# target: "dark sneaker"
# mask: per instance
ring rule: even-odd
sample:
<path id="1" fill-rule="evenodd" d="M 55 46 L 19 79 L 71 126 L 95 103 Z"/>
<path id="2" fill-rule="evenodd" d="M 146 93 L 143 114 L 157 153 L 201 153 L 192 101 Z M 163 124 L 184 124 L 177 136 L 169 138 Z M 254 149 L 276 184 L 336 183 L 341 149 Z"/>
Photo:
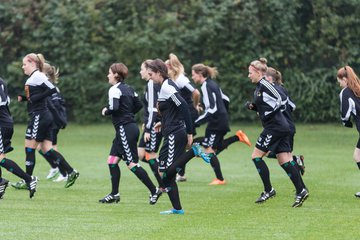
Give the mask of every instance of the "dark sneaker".
<path id="1" fill-rule="evenodd" d="M 276 196 L 276 192 L 275 189 L 272 188 L 270 192 L 265 192 L 267 191 L 262 192 L 260 196 L 255 202 L 256 203 L 263 203 L 269 199 L 270 198 L 272 198 Z"/>
<path id="2" fill-rule="evenodd" d="M 156 203 L 161 195 L 162 195 L 162 191 L 158 188 L 156 188 L 156 192 L 154 194 L 150 194 L 149 201 L 150 204 L 152 205 L 156 204 Z"/>
<path id="3" fill-rule="evenodd" d="M 295 208 L 297 207 L 301 207 L 304 201 L 308 198 L 309 194 L 307 190 L 304 188 L 301 193 L 296 195 L 294 204 L 291 206 Z"/>
<path id="4" fill-rule="evenodd" d="M 13 183 L 10 185 L 16 189 L 28 189 L 28 187 L 25 181 L 26 180 L 21 180 L 21 181 L 14 183 Z"/>
<path id="5" fill-rule="evenodd" d="M 79 172 L 77 172 L 74 168 L 73 172 L 72 172 L 69 174 L 68 175 L 67 181 L 65 185 L 65 188 L 68 188 L 74 184 L 76 180 L 79 176 Z"/>
<path id="6" fill-rule="evenodd" d="M 210 163 L 210 155 L 204 152 L 201 147 L 199 143 L 195 143 L 192 145 L 192 149 L 195 155 L 196 156 L 201 157 L 206 163 Z"/>
<path id="7" fill-rule="evenodd" d="M 360 198 L 360 192 L 358 192 L 354 194 L 355 197 Z"/>
<path id="8" fill-rule="evenodd" d="M 302 155 L 298 155 L 300 156 L 294 156 L 296 157 L 296 161 L 299 167 L 299 172 L 300 170 L 301 175 L 304 175 L 305 171 L 304 158 L 304 156 Z"/>
<path id="9" fill-rule="evenodd" d="M 3 178 L 2 179 L 0 183 L 0 199 L 2 199 L 4 194 L 5 194 L 5 191 L 8 185 L 8 183 L 9 181 Z"/>
<path id="10" fill-rule="evenodd" d="M 31 199 L 34 195 L 35 194 L 38 180 L 39 179 L 35 176 L 31 176 L 31 181 L 28 183 L 26 183 L 29 191 L 29 195 Z"/>
<path id="11" fill-rule="evenodd" d="M 120 196 L 118 192 L 117 194 L 113 195 L 115 194 L 109 194 L 102 199 L 99 200 L 99 203 L 118 203 L 120 200 Z"/>

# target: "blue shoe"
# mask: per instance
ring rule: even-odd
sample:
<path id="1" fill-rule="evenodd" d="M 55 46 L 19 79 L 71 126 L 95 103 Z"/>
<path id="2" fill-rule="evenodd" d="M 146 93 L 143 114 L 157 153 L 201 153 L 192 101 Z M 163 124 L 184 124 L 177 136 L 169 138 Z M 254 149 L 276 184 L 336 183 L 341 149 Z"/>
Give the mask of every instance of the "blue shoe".
<path id="1" fill-rule="evenodd" d="M 172 209 L 170 210 L 160 212 L 160 214 L 164 215 L 175 214 L 184 215 L 184 210 L 181 209 L 181 210 Z"/>
<path id="2" fill-rule="evenodd" d="M 199 143 L 196 143 L 192 145 L 192 149 L 195 155 L 196 156 L 201 157 L 206 163 L 210 163 L 210 155 L 204 152 L 203 151 Z"/>

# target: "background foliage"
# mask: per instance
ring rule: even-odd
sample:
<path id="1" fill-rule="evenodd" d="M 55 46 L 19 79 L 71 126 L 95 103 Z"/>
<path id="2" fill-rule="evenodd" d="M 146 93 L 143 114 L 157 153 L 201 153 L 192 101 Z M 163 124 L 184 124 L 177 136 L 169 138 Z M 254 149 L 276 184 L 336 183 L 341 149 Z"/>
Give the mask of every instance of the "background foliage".
<path id="1" fill-rule="evenodd" d="M 359 22 L 360 6 L 356 0 L 285 0 L 281 1 L 275 0 L 150 0 L 123 1 L 115 0 L 38 0 L 8 0 L 0 2 L 0 74 L 8 83 L 11 96 L 15 99 L 16 95 L 22 92 L 25 77 L 20 69 L 23 56 L 30 52 L 43 53 L 49 62 L 60 67 L 61 79 L 59 86 L 67 100 L 69 115 L 72 121 L 81 122 L 101 122 L 100 109 L 107 104 L 107 72 L 111 63 L 119 61 L 124 62 L 130 69 L 129 83 L 141 93 L 144 85 L 138 74 L 141 61 L 150 58 L 161 58 L 165 60 L 170 52 L 175 53 L 184 64 L 189 75 L 192 64 L 201 62 L 217 67 L 220 73 L 217 79 L 224 91 L 231 99 L 231 121 L 253 120 L 257 116 L 244 110 L 243 103 L 252 98 L 253 87 L 247 77 L 247 66 L 251 61 L 260 57 L 266 57 L 270 65 L 280 70 L 284 74 L 285 84 L 297 106 L 295 113 L 297 121 L 308 121 L 317 122 L 338 121 L 338 95 L 339 89 L 336 82 L 336 70 L 345 64 L 349 64 L 357 70 L 360 56 L 359 41 L 360 26 Z M 15 121 L 22 122 L 26 120 L 25 105 L 14 101 L 11 108 Z"/>

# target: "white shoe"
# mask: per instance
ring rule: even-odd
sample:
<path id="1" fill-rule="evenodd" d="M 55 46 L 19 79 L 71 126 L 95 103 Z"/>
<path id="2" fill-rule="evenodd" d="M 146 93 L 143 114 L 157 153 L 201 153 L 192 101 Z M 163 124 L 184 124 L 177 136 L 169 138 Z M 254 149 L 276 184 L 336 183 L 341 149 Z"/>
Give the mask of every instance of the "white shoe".
<path id="1" fill-rule="evenodd" d="M 54 178 L 53 182 L 58 182 L 67 181 L 68 176 L 67 175 L 65 176 L 61 175 L 63 174 L 58 174 L 60 175 L 55 179 Z"/>
<path id="2" fill-rule="evenodd" d="M 59 171 L 58 167 L 54 168 L 51 168 L 49 172 L 49 173 L 46 178 L 49 180 L 53 179 L 59 175 Z"/>
<path id="3" fill-rule="evenodd" d="M 176 176 L 176 182 L 183 182 L 187 181 L 187 179 L 185 175 L 183 176 L 182 176 L 178 174 Z"/>

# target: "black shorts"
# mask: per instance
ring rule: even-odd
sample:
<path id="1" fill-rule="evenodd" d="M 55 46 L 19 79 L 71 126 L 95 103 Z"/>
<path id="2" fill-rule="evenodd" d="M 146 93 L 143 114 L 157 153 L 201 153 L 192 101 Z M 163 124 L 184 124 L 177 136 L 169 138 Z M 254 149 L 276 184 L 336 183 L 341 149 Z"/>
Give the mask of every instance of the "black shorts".
<path id="1" fill-rule="evenodd" d="M 109 155 L 119 157 L 126 162 L 127 166 L 131 163 L 138 163 L 137 142 L 140 134 L 138 126 L 134 123 L 130 123 L 125 125 L 121 125 L 117 128 L 114 140 Z"/>
<path id="2" fill-rule="evenodd" d="M 53 145 L 57 145 L 57 136 L 60 130 L 61 129 L 53 129 L 52 139 L 52 143 Z"/>
<path id="3" fill-rule="evenodd" d="M 169 136 L 164 136 L 164 139 L 163 144 L 160 150 L 159 157 L 159 171 L 161 172 L 165 172 L 167 168 L 171 166 L 175 160 L 181 156 L 181 155 L 185 153 L 185 149 L 187 144 L 187 134 L 185 130 L 186 129 L 181 129 L 177 131 L 168 135 Z"/>
<path id="4" fill-rule="evenodd" d="M 256 144 L 256 148 L 264 152 L 272 151 L 275 155 L 276 154 L 284 152 L 291 152 L 290 141 L 290 137 L 289 133 L 278 133 L 270 131 L 264 129 L 257 140 Z"/>
<path id="5" fill-rule="evenodd" d="M 144 140 L 144 136 L 145 132 L 144 131 L 139 142 L 139 145 L 137 145 L 141 148 L 145 148 L 145 151 L 149 153 L 154 152 L 158 152 L 159 148 L 161 144 L 162 137 L 162 133 L 160 132 L 155 132 L 155 131 L 153 128 L 150 133 L 150 141 L 149 141 L 145 143 Z"/>
<path id="6" fill-rule="evenodd" d="M 11 139 L 13 135 L 13 128 L 9 128 L 1 127 L 0 130 L 0 154 L 8 153 L 9 152 L 13 150 L 13 149 L 11 146 Z"/>
<path id="7" fill-rule="evenodd" d="M 224 137 L 226 135 L 227 131 L 219 131 L 206 129 L 204 138 L 201 144 L 204 148 L 208 148 L 210 147 L 214 149 L 216 149 L 221 148 Z"/>
<path id="8" fill-rule="evenodd" d="M 53 132 L 52 127 L 53 122 L 53 118 L 50 112 L 48 111 L 44 111 L 42 112 L 38 112 L 31 114 L 31 119 L 29 120 L 25 136 L 26 139 L 30 140 L 35 139 L 37 143 L 38 142 L 42 142 L 46 139 L 52 141 L 52 136 Z"/>

